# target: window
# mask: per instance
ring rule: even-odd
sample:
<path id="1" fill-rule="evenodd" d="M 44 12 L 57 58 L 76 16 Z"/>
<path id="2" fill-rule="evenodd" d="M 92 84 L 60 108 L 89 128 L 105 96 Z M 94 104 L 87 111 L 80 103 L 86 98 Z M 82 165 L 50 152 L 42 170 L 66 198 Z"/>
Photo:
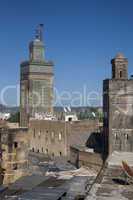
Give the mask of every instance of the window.
<path id="1" fill-rule="evenodd" d="M 32 148 L 32 152 L 34 152 L 34 148 Z"/>
<path id="2" fill-rule="evenodd" d="M 68 120 L 70 123 L 72 121 L 72 117 L 69 117 Z"/>
<path id="3" fill-rule="evenodd" d="M 51 134 L 51 139 L 54 139 L 55 135 L 55 133 L 53 131 Z"/>
<path id="4" fill-rule="evenodd" d="M 119 76 L 121 79 L 123 74 L 121 70 L 119 73 Z"/>
<path id="5" fill-rule="evenodd" d="M 14 148 L 17 148 L 18 147 L 18 143 L 16 142 L 14 142 Z"/>
<path id="6" fill-rule="evenodd" d="M 17 170 L 18 168 L 17 164 L 15 164 L 17 163 L 13 164 L 13 170 Z"/>
<path id="7" fill-rule="evenodd" d="M 59 136 L 59 141 L 63 140 L 62 139 L 62 133 L 60 131 Z"/>
<path id="8" fill-rule="evenodd" d="M 115 138 L 117 141 L 118 137 L 117 133 L 115 133 L 115 134 Z"/>
<path id="9" fill-rule="evenodd" d="M 128 134 L 125 134 L 125 138 L 127 141 L 129 137 Z"/>
<path id="10" fill-rule="evenodd" d="M 42 148 L 42 154 L 43 152 L 43 146 Z"/>
<path id="11" fill-rule="evenodd" d="M 34 139 L 35 137 L 35 129 L 34 127 L 33 134 Z"/>
<path id="12" fill-rule="evenodd" d="M 38 137 L 40 140 L 41 136 L 41 131 L 39 131 L 38 133 Z"/>
<path id="13" fill-rule="evenodd" d="M 46 149 L 45 153 L 48 154 L 48 149 Z"/>
<path id="14" fill-rule="evenodd" d="M 62 156 L 62 152 L 60 152 L 59 155 Z"/>

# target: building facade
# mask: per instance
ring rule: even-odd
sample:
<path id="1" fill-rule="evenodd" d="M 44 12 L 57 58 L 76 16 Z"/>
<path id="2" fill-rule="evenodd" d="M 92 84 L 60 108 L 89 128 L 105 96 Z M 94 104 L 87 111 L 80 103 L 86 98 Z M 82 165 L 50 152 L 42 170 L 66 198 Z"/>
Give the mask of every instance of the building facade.
<path id="1" fill-rule="evenodd" d="M 52 114 L 53 112 L 53 63 L 51 62 L 46 61 L 45 56 L 45 50 L 44 43 L 42 37 L 42 26 L 41 24 L 37 30 L 37 31 L 35 39 L 29 44 L 29 60 L 21 63 L 20 94 L 20 126 L 23 127 L 27 127 L 28 125 L 29 119 L 33 117 L 34 118 L 36 113 L 48 113 Z"/>
<path id="2" fill-rule="evenodd" d="M 103 101 L 104 123 L 104 150 L 105 150 L 107 154 L 110 154 L 114 151 L 125 151 L 129 152 L 133 151 L 133 80 L 132 78 L 128 79 L 128 60 L 121 54 L 117 54 L 115 58 L 111 60 L 112 68 L 112 79 L 107 79 L 103 81 Z"/>
<path id="3" fill-rule="evenodd" d="M 63 156 L 64 157 L 70 158 L 70 147 L 74 144 L 85 144 L 87 141 L 92 132 L 94 132 L 98 130 L 99 126 L 99 122 L 96 120 L 88 120 L 69 122 L 62 121 L 38 120 L 31 120 L 29 126 L 30 149 L 30 150 L 37 153 L 42 153 L 47 155 L 51 157 L 51 158 Z"/>

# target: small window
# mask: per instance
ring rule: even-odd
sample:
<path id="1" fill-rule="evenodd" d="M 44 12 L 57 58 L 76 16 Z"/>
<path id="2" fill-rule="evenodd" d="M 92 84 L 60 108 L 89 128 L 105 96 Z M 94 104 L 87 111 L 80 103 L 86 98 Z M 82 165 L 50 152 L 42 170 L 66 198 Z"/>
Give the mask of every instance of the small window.
<path id="1" fill-rule="evenodd" d="M 119 73 L 120 78 L 122 78 L 123 74 L 121 70 Z"/>
<path id="2" fill-rule="evenodd" d="M 69 117 L 68 120 L 70 123 L 72 121 L 72 117 Z"/>
<path id="3" fill-rule="evenodd" d="M 62 156 L 62 152 L 60 152 L 59 155 Z"/>
<path id="4" fill-rule="evenodd" d="M 35 129 L 34 127 L 33 136 L 35 139 Z"/>
<path id="5" fill-rule="evenodd" d="M 41 136 L 41 131 L 39 131 L 38 133 L 38 137 L 40 140 Z"/>
<path id="6" fill-rule="evenodd" d="M 118 137 L 117 133 L 115 133 L 115 134 L 115 138 L 117 141 Z"/>
<path id="7" fill-rule="evenodd" d="M 13 164 L 13 170 L 17 170 L 18 168 L 17 164 L 15 164 L 17 163 Z"/>
<path id="8" fill-rule="evenodd" d="M 55 135 L 55 133 L 53 131 L 51 134 L 51 139 L 54 139 Z"/>
<path id="9" fill-rule="evenodd" d="M 59 136 L 59 141 L 63 140 L 62 139 L 62 133 L 60 131 Z"/>
<path id="10" fill-rule="evenodd" d="M 128 134 L 125 134 L 125 139 L 128 140 L 129 138 Z"/>
<path id="11" fill-rule="evenodd" d="M 18 147 L 18 143 L 16 142 L 14 142 L 14 148 L 17 148 Z"/>
<path id="12" fill-rule="evenodd" d="M 34 148 L 32 148 L 32 152 L 34 152 Z"/>
<path id="13" fill-rule="evenodd" d="M 54 153 L 52 153 L 52 157 L 54 157 Z"/>
<path id="14" fill-rule="evenodd" d="M 48 149 L 47 148 L 45 152 L 46 152 L 47 155 L 48 153 Z"/>
<path id="15" fill-rule="evenodd" d="M 42 154 L 44 150 L 43 151 L 43 146 L 42 149 Z"/>

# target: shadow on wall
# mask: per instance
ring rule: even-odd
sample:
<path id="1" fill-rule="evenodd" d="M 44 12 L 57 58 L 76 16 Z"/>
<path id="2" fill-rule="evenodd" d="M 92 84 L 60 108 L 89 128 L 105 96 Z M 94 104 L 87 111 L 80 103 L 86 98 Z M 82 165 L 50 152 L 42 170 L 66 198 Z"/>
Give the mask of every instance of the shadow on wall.
<path id="1" fill-rule="evenodd" d="M 102 154 L 103 150 L 103 134 L 98 132 L 93 132 L 88 139 L 86 143 L 86 146 L 89 148 L 93 148 L 95 153 L 99 153 Z"/>

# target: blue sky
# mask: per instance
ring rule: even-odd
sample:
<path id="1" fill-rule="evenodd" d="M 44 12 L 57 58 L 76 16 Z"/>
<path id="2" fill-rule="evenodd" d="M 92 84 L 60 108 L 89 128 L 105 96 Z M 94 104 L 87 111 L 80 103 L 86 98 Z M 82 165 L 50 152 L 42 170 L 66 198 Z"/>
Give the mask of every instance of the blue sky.
<path id="1" fill-rule="evenodd" d="M 54 69 L 55 75 L 55 87 L 61 92 L 65 90 L 72 92 L 75 91 L 82 91 L 83 86 L 87 85 L 87 92 L 96 91 L 102 94 L 102 80 L 111 76 L 111 69 L 110 60 L 118 52 L 123 52 L 129 60 L 129 74 L 133 74 L 133 4 L 133 0 L 53 0 L 5 0 L 1 0 L 0 11 L 0 90 L 1 93 L 2 88 L 8 85 L 14 85 L 19 84 L 20 62 L 28 58 L 28 44 L 32 39 L 34 35 L 34 31 L 37 24 L 43 23 L 45 28 L 44 36 L 46 47 L 46 58 L 54 61 L 55 65 Z M 6 100 L 10 106 L 16 104 L 16 91 L 12 89 L 6 96 Z"/>

